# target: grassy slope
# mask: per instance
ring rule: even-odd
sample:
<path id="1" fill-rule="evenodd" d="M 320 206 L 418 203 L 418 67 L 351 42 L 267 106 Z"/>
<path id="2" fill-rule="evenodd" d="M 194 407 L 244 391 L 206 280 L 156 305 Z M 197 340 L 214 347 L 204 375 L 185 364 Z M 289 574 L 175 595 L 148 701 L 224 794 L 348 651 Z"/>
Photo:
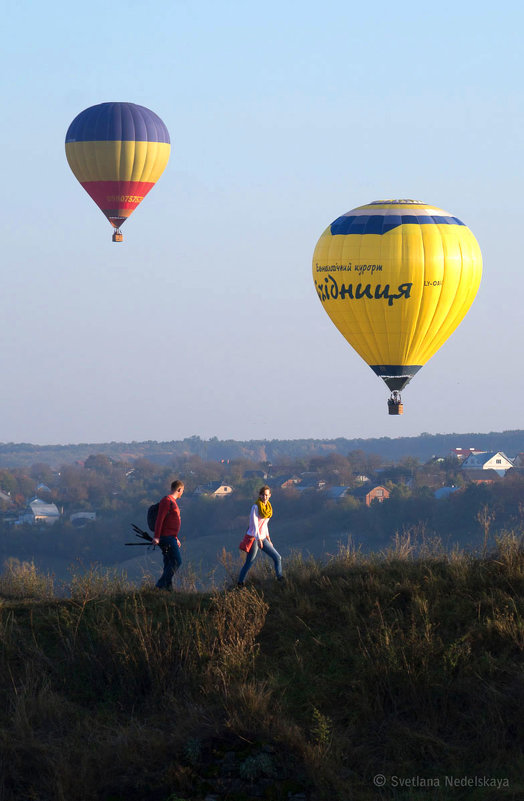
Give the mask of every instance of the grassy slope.
<path id="1" fill-rule="evenodd" d="M 313 561 L 294 560 L 283 587 L 261 568 L 248 589 L 204 594 L 115 591 L 93 576 L 78 581 L 73 599 L 15 599 L 16 594 L 50 595 L 49 585 L 36 577 L 17 588 L 13 577 L 0 579 L 0 669 L 0 742 L 1 748 L 0 797 L 6 801 L 175 801 L 179 799 L 284 799 L 516 799 L 524 797 L 523 768 L 519 732 L 523 693 L 521 662 L 523 646 L 523 554 L 515 538 L 508 538 L 491 559 L 438 555 L 413 560 L 403 547 L 381 558 L 365 558 L 346 551 L 323 568 Z M 374 787 L 373 776 L 384 773 L 386 787 Z M 502 782 L 498 789 L 480 784 L 487 779 Z M 462 783 L 450 788 L 450 778 Z"/>

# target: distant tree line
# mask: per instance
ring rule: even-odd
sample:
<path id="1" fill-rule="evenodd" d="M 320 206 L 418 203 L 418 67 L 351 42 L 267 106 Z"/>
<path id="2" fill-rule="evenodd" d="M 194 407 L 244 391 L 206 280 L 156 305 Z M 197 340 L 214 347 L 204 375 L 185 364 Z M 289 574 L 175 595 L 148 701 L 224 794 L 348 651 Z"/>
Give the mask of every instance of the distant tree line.
<path id="1" fill-rule="evenodd" d="M 524 430 L 512 430 L 504 432 L 435 434 L 424 433 L 414 437 L 355 438 L 276 440 L 220 440 L 215 437 L 205 440 L 196 435 L 179 440 L 161 442 L 151 441 L 125 443 L 121 442 L 40 446 L 28 443 L 0 443 L 0 467 L 29 467 L 36 462 L 45 463 L 53 467 L 85 460 L 94 453 L 121 461 L 143 458 L 155 464 L 169 465 L 173 459 L 188 456 L 198 456 L 202 461 L 225 460 L 246 460 L 275 463 L 287 458 L 292 460 L 305 459 L 336 453 L 343 455 L 355 451 L 376 455 L 383 461 L 397 462 L 410 456 L 424 462 L 436 455 L 444 456 L 456 447 L 475 448 L 488 451 L 504 451 L 509 457 L 524 451 Z"/>

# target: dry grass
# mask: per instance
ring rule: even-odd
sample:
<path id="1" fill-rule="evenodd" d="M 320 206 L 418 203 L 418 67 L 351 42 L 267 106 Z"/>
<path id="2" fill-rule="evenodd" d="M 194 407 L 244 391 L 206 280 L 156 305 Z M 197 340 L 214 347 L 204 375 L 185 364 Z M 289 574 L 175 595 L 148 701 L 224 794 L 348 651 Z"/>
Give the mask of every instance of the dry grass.
<path id="1" fill-rule="evenodd" d="M 22 562 L 12 557 L 4 562 L 4 568 L 0 578 L 0 598 L 15 599 L 48 599 L 55 597 L 55 582 L 52 575 L 39 573 L 36 568 L 34 562 Z"/>
<path id="2" fill-rule="evenodd" d="M 74 578 L 69 598 L 54 597 L 49 577 L 39 577 L 33 567 L 10 564 L 0 578 L 3 600 L 0 610 L 0 741 L 3 757 L 0 775 L 0 799 L 10 801 L 173 801 L 174 797 L 202 801 L 208 795 L 243 801 L 257 792 L 274 801 L 302 791 L 308 799 L 375 801 L 381 799 L 515 800 L 523 795 L 519 708 L 524 698 L 522 679 L 524 568 L 522 539 L 511 532 L 498 537 L 496 552 L 483 558 L 457 553 L 449 554 L 409 532 L 402 532 L 385 555 L 365 557 L 349 543 L 324 565 L 297 555 L 286 564 L 287 583 L 279 585 L 263 560 L 252 569 L 248 589 L 195 594 L 187 589 L 172 594 L 126 587 L 124 578 L 98 569 Z M 389 785 L 378 791 L 371 778 L 378 773 L 390 776 L 491 776 L 509 779 L 507 788 L 440 789 L 438 796 Z"/>

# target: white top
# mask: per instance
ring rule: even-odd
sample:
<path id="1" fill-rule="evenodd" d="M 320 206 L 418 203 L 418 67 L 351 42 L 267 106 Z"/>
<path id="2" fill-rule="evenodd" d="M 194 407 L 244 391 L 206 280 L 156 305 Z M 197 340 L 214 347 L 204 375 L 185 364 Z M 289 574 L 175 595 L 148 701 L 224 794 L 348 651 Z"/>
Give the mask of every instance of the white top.
<path id="1" fill-rule="evenodd" d="M 257 504 L 254 504 L 251 509 L 247 534 L 254 537 L 259 541 L 269 537 L 268 522 L 270 518 L 263 518 L 259 517 Z"/>

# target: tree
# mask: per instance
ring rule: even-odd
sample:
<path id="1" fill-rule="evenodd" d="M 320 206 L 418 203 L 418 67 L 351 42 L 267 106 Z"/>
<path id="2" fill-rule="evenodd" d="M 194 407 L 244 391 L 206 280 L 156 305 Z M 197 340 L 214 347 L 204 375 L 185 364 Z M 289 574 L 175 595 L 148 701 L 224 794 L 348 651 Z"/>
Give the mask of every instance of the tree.
<path id="1" fill-rule="evenodd" d="M 106 476 L 112 475 L 114 467 L 114 462 L 108 457 L 102 454 L 88 456 L 83 467 L 87 470 L 92 470 Z"/>

